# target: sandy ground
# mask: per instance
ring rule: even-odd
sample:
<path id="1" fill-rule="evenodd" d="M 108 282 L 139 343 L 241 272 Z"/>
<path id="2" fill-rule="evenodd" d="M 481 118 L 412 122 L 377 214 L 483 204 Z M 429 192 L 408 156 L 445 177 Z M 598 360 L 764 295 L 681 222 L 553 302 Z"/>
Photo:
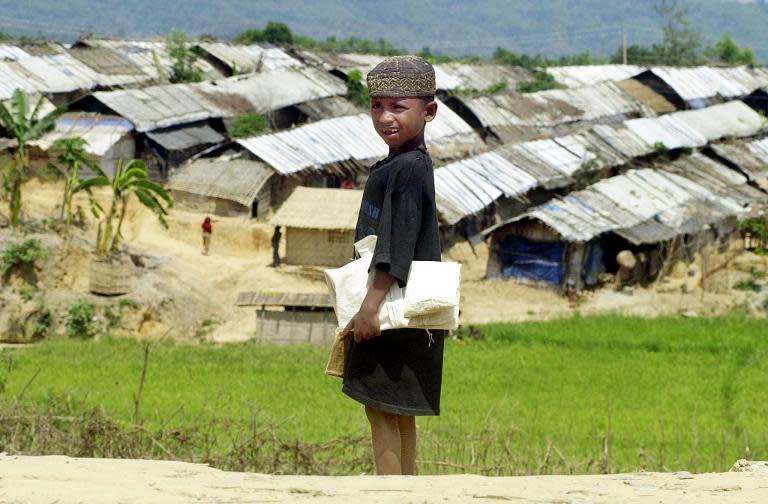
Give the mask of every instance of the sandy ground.
<path id="1" fill-rule="evenodd" d="M 81 459 L 58 456 L 37 457 L 0 455 L 0 501 L 6 503 L 52 504 L 83 503 L 287 503 L 305 502 L 320 503 L 494 503 L 503 502 L 581 504 L 615 503 L 640 504 L 674 503 L 678 504 L 705 503 L 763 504 L 768 501 L 768 464 L 762 462 L 760 467 L 751 466 L 751 471 L 691 475 L 687 473 L 645 473 L 575 476 L 487 477 L 471 475 L 402 477 L 353 476 L 347 477 L 297 476 L 278 476 L 248 473 L 224 472 L 198 464 L 164 461 L 97 459 Z"/>

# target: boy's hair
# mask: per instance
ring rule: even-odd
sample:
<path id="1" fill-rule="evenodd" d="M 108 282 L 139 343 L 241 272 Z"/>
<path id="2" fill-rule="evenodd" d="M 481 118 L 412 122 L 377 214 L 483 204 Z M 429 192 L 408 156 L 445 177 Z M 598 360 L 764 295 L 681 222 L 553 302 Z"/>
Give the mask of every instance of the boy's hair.
<path id="1" fill-rule="evenodd" d="M 431 96 L 426 96 L 420 97 L 420 98 L 425 105 L 436 100 L 434 95 Z"/>

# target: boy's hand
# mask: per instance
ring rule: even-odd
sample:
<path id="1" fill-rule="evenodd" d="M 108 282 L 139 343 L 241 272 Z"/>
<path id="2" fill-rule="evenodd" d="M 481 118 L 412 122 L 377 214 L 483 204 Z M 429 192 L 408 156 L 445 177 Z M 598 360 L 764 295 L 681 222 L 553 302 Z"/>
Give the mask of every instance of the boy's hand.
<path id="1" fill-rule="evenodd" d="M 343 335 L 345 336 L 351 332 L 358 343 L 364 341 L 380 336 L 381 332 L 379 322 L 378 313 L 370 310 L 361 309 L 353 318 L 344 330 Z"/>
<path id="2" fill-rule="evenodd" d="M 381 331 L 378 316 L 379 308 L 391 286 L 395 283 L 395 278 L 386 272 L 377 270 L 375 274 L 373 283 L 369 288 L 367 293 L 358 312 L 352 319 L 342 333 L 345 337 L 352 331 L 356 342 L 362 342 L 381 335 Z"/>

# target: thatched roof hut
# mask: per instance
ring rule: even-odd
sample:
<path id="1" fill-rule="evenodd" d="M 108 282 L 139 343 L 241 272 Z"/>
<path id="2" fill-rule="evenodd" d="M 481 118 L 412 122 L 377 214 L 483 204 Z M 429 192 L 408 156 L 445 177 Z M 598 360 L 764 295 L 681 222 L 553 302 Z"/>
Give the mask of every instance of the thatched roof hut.
<path id="1" fill-rule="evenodd" d="M 286 264 L 328 266 L 339 266 L 349 261 L 352 255 L 354 236 L 357 217 L 362 198 L 362 191 L 341 189 L 297 187 L 270 221 L 277 226 L 285 226 L 286 254 L 284 260 Z"/>

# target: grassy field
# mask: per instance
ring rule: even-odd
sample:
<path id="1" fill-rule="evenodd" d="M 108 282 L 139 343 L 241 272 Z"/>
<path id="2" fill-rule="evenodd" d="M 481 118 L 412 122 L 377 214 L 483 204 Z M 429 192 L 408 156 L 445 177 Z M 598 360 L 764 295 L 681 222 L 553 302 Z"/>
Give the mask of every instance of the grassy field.
<path id="1" fill-rule="evenodd" d="M 568 319 L 538 323 L 488 325 L 480 328 L 483 340 L 448 341 L 446 348 L 441 418 L 419 418 L 421 471 L 427 473 L 460 471 L 503 474 L 629 471 L 639 469 L 656 470 L 723 471 L 741 456 L 768 459 L 768 322 L 736 318 L 646 320 L 611 316 Z M 321 375 L 327 354 L 325 348 L 264 346 L 249 344 L 222 346 L 160 344 L 151 347 L 141 403 L 141 420 L 146 430 L 179 434 L 208 425 L 206 449 L 192 450 L 195 460 L 210 460 L 217 450 L 224 450 L 228 435 L 224 424 L 251 426 L 252 432 L 270 433 L 284 448 L 295 439 L 318 447 L 343 437 L 355 444 L 354 457 L 365 456 L 367 428 L 360 406 L 339 392 L 341 381 Z M 93 406 L 128 429 L 132 423 L 144 356 L 142 344 L 133 341 L 106 339 L 96 342 L 65 340 L 47 342 L 31 348 L 4 350 L 0 356 L 0 383 L 4 384 L 2 403 L 43 406 L 55 402 L 72 416 Z M 0 452 L 9 442 L 0 435 Z"/>

